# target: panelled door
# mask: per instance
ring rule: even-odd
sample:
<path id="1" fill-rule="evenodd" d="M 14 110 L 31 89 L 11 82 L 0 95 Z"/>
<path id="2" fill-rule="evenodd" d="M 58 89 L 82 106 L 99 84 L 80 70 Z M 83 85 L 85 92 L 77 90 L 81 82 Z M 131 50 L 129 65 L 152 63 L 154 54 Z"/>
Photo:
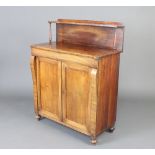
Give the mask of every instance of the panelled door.
<path id="1" fill-rule="evenodd" d="M 61 62 L 56 60 L 46 58 L 38 57 L 37 60 L 37 78 L 38 96 L 38 104 L 39 114 L 43 116 L 47 117 L 51 119 L 61 121 L 62 114 L 61 105 Z"/>
<path id="2" fill-rule="evenodd" d="M 92 99 L 93 89 L 90 87 L 93 87 L 93 83 L 92 69 L 93 71 L 95 70 L 95 75 L 96 73 L 96 69 L 93 69 L 89 67 L 73 63 L 65 62 L 67 63 L 62 63 L 62 92 L 63 118 L 63 122 L 68 125 L 79 131 L 87 133 L 90 133 L 91 127 L 90 125 L 94 118 L 93 119 L 91 115 Z"/>

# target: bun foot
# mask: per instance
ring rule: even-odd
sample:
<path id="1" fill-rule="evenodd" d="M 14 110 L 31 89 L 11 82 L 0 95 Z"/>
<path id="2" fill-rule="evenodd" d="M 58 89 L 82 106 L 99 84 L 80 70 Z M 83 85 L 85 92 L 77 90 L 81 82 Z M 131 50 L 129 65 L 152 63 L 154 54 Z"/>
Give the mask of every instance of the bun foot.
<path id="1" fill-rule="evenodd" d="M 35 117 L 39 122 L 41 120 L 41 116 L 40 115 L 36 115 Z"/>
<path id="2" fill-rule="evenodd" d="M 107 131 L 110 133 L 113 133 L 115 129 L 115 127 L 111 127 L 113 128 L 109 128 Z"/>
<path id="3" fill-rule="evenodd" d="M 96 144 L 97 142 L 95 137 L 92 137 L 91 140 L 91 144 Z"/>

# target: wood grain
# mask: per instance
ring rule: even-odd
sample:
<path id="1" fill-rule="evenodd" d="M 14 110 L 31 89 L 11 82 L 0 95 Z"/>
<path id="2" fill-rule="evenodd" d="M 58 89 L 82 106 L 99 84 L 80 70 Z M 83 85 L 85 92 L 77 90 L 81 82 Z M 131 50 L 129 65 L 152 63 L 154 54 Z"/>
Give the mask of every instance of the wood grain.
<path id="1" fill-rule="evenodd" d="M 90 74 L 90 68 L 88 67 L 72 63 L 63 63 L 62 66 L 62 95 L 63 115 L 63 121 L 67 123 L 87 131 L 89 130 L 88 127 L 89 122 L 87 121 L 89 120 L 88 115 L 89 111 L 88 110 L 89 105 L 90 107 L 88 100 L 89 102 L 89 98 Z"/>
<path id="2" fill-rule="evenodd" d="M 41 111 L 41 113 L 48 113 L 54 117 L 56 119 L 61 119 L 61 93 L 61 68 L 58 67 L 61 65 L 61 62 L 55 60 L 44 58 L 40 58 L 39 56 L 38 60 L 39 62 L 38 69 L 38 89 L 40 89 L 39 94 L 40 92 L 40 100 L 39 105 L 40 103 L 40 107 L 39 111 Z"/>
<path id="3" fill-rule="evenodd" d="M 59 53 L 53 51 L 53 52 L 51 51 L 39 49 L 32 48 L 32 55 L 42 57 L 49 58 L 62 61 L 62 62 L 66 62 L 67 61 L 79 64 L 85 65 L 91 67 L 97 68 L 98 66 L 98 62 L 94 59 L 86 57 L 78 56 L 69 54 Z"/>
<path id="4" fill-rule="evenodd" d="M 96 136 L 96 129 L 97 125 L 96 127 L 97 115 L 97 106 L 98 102 L 97 93 L 98 95 L 97 86 L 98 81 L 97 76 L 97 69 L 93 69 L 95 68 L 91 69 L 91 79 L 90 88 L 90 92 L 89 96 L 90 100 L 89 101 L 90 105 L 89 109 L 90 107 L 90 128 L 91 138 L 92 136 L 94 140 Z"/>
<path id="5" fill-rule="evenodd" d="M 116 119 L 117 101 L 118 83 L 119 64 L 119 54 L 115 54 L 115 55 L 108 56 L 99 61 L 99 72 L 98 95 L 98 105 L 97 110 L 98 108 L 97 119 L 97 128 L 96 133 L 99 134 L 105 130 L 110 128 L 114 127 Z"/>
<path id="6" fill-rule="evenodd" d="M 118 22 L 103 21 L 99 21 L 87 20 L 82 20 L 68 19 L 58 19 L 56 22 L 56 23 L 65 24 L 81 25 L 85 25 L 98 26 L 106 27 L 115 28 L 124 27 L 124 25 L 122 23 Z"/>
<path id="7" fill-rule="evenodd" d="M 31 46 L 31 58 L 30 62 L 33 81 L 34 105 L 35 112 L 37 116 L 43 116 L 75 130 L 90 136 L 92 144 L 96 144 L 96 136 L 105 131 L 114 127 L 116 119 L 118 86 L 119 68 L 120 54 L 123 50 L 123 43 L 124 27 L 121 23 L 113 22 L 78 20 L 69 20 L 59 19 L 56 21 L 57 27 L 57 42 L 37 44 Z"/>
<path id="8" fill-rule="evenodd" d="M 72 44 L 68 43 L 64 43 L 58 42 L 60 43 L 54 42 L 50 43 L 52 44 L 46 43 L 44 43 L 31 45 L 33 51 L 33 49 L 38 49 L 46 51 L 48 51 L 52 54 L 54 52 L 58 54 L 65 54 L 65 55 L 67 54 L 77 56 L 88 58 L 90 58 L 97 59 L 97 60 L 102 58 L 103 57 L 113 54 L 118 53 L 120 53 L 121 52 L 114 49 L 100 48 L 96 47 L 92 47 L 80 45 L 76 45 L 76 46 Z"/>
<path id="9" fill-rule="evenodd" d="M 98 85 L 98 97 L 97 114 L 97 125 L 96 134 L 98 134 L 105 130 L 106 128 L 108 116 L 108 103 L 109 105 L 108 101 L 109 85 L 109 75 L 110 71 L 109 71 L 111 60 L 111 56 L 106 56 L 108 57 L 105 57 L 101 60 L 99 62 Z"/>
<path id="10" fill-rule="evenodd" d="M 38 116 L 38 100 L 37 91 L 38 93 L 37 87 L 37 83 L 36 68 L 36 57 L 35 56 L 31 56 L 30 60 L 30 64 L 32 76 L 33 83 L 33 87 L 34 101 L 34 108 L 36 116 Z"/>
<path id="11" fill-rule="evenodd" d="M 117 55 L 112 55 L 111 58 L 111 64 L 110 69 L 109 80 L 110 78 L 109 85 L 109 93 L 108 97 L 109 95 L 108 108 L 108 113 L 107 128 L 111 128 L 115 126 L 116 117 L 117 107 L 117 102 L 118 90 L 118 86 L 119 70 L 120 54 L 115 54 Z"/>
<path id="12" fill-rule="evenodd" d="M 91 21 L 87 21 L 69 20 L 58 20 L 56 26 L 57 35 L 56 37 L 56 41 L 62 43 L 67 43 L 86 46 L 102 48 L 117 49 L 118 51 L 122 51 L 123 45 L 123 39 L 124 27 L 121 23 L 109 22 L 103 22 L 97 21 L 95 22 Z"/>

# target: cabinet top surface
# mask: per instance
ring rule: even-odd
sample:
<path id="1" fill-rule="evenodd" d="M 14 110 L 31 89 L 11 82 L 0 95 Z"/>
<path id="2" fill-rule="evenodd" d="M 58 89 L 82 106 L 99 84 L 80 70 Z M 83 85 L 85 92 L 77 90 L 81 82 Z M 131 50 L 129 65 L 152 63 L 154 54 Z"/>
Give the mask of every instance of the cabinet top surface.
<path id="1" fill-rule="evenodd" d="M 45 50 L 53 52 L 63 53 L 68 54 L 82 56 L 89 57 L 93 58 L 98 59 L 105 56 L 114 54 L 119 53 L 121 52 L 116 50 L 111 49 L 101 48 L 91 47 L 79 45 L 67 44 L 66 42 L 65 44 L 63 43 L 52 42 L 51 44 L 47 43 L 43 43 L 39 44 L 31 45 L 31 48 L 33 48 Z"/>

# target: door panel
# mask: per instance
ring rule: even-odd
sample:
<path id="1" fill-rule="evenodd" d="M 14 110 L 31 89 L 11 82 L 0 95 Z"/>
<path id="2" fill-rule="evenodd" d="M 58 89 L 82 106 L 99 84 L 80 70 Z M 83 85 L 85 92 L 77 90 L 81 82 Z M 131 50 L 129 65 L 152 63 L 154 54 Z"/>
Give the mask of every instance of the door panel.
<path id="1" fill-rule="evenodd" d="M 39 113 L 53 119 L 60 120 L 61 118 L 61 62 L 54 60 L 46 58 L 38 58 L 37 65 L 38 88 L 39 88 L 38 96 L 39 100 Z"/>
<path id="2" fill-rule="evenodd" d="M 63 121 L 71 126 L 75 127 L 86 132 L 88 132 L 89 128 L 90 110 L 90 104 L 91 104 L 90 100 L 90 96 L 91 76 L 91 68 L 84 66 L 76 64 L 70 63 L 62 63 L 62 91 L 63 111 Z"/>

